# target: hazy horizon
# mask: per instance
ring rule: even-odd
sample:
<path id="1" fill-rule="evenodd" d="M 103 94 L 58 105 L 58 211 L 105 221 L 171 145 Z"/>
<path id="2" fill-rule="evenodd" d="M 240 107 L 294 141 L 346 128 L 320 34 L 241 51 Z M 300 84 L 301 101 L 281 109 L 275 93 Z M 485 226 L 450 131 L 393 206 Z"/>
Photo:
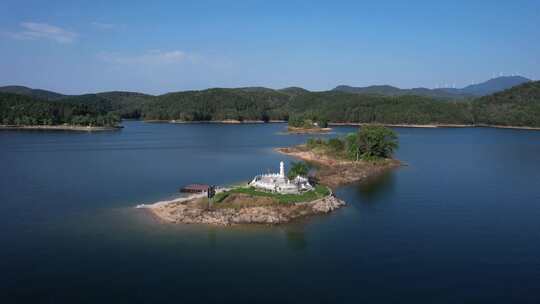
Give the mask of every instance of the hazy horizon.
<path id="1" fill-rule="evenodd" d="M 96 1 L 89 3 L 70 1 L 28 1 L 23 4 L 12 0 L 6 0 L 0 16 L 0 70 L 0 86 L 20 85 L 68 94 L 76 94 L 109 91 L 132 91 L 153 94 L 220 87 L 231 88 L 261 86 L 276 89 L 295 86 L 314 91 L 329 90 L 338 85 L 362 86 L 387 85 L 403 88 L 454 86 L 459 88 L 496 77 L 517 74 L 534 80 L 540 78 L 540 41 L 534 38 L 540 35 L 539 3 L 535 1 L 493 4 L 489 1 L 434 3 L 427 1 L 395 1 L 383 3 L 343 1 L 336 3 L 305 1 L 284 2 L 242 1 L 227 3 L 216 1 L 163 1 L 159 5 L 135 1 Z"/>

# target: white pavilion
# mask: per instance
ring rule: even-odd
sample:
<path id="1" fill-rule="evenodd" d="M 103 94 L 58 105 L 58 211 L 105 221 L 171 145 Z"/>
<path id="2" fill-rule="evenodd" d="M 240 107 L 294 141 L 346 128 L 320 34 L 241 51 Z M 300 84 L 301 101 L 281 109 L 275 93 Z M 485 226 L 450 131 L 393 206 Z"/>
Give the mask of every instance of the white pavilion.
<path id="1" fill-rule="evenodd" d="M 258 189 L 285 194 L 298 194 L 301 192 L 312 190 L 313 186 L 311 185 L 306 177 L 296 176 L 293 180 L 289 180 L 289 179 L 285 174 L 284 162 L 282 160 L 280 163 L 280 169 L 279 173 L 275 173 L 263 174 L 255 176 L 249 185 Z"/>

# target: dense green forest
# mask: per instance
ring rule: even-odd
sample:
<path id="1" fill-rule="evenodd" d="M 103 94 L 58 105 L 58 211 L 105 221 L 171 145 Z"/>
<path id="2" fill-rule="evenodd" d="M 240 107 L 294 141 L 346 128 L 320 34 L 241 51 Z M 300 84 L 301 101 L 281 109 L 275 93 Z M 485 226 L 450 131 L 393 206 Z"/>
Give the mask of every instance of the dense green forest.
<path id="1" fill-rule="evenodd" d="M 412 95 L 390 96 L 352 93 L 339 91 L 312 92 L 295 87 L 278 90 L 258 87 L 231 89 L 212 89 L 171 93 L 158 96 L 129 92 L 110 92 L 80 95 L 46 95 L 57 97 L 53 100 L 47 100 L 16 94 L 0 93 L 0 121 L 4 124 L 57 124 L 108 125 L 118 123 L 118 117 L 152 120 L 210 121 L 231 120 L 245 121 L 256 120 L 265 121 L 301 118 L 316 121 L 399 124 L 490 124 L 540 127 L 540 82 L 529 82 L 496 94 L 482 97 L 469 101 L 443 101 L 429 97 Z M 27 91 L 35 94 L 36 90 Z"/>
<path id="2" fill-rule="evenodd" d="M 352 122 L 371 123 L 406 124 L 453 123 L 457 124 L 470 123 L 472 118 L 469 108 L 470 104 L 466 102 L 445 102 L 437 101 L 427 97 L 411 96 L 389 96 L 367 95 L 330 91 L 328 92 L 317 92 L 300 95 L 290 104 L 290 112 L 296 114 L 303 113 L 308 116 L 319 117 L 324 117 L 331 122 Z"/>
<path id="3" fill-rule="evenodd" d="M 113 113 L 107 105 L 96 101 L 89 97 L 88 102 L 70 102 L 68 99 L 60 101 L 47 101 L 17 94 L 5 93 L 0 93 L 0 123 L 6 125 L 51 125 L 68 124 L 73 125 L 112 126 L 118 124 L 121 118 L 118 115 Z"/>
<path id="4" fill-rule="evenodd" d="M 181 120 L 185 121 L 224 120 L 228 119 L 241 120 L 288 120 L 289 116 L 298 117 L 305 117 L 315 120 L 327 120 L 331 122 L 369 122 L 392 123 L 472 123 L 472 116 L 470 109 L 470 104 L 465 102 L 440 102 L 427 97 L 409 96 L 393 96 L 365 95 L 333 91 L 323 92 L 303 92 L 295 91 L 294 95 L 281 91 L 248 91 L 240 89 L 210 89 L 210 90 L 173 93 L 156 97 L 152 102 L 145 104 L 142 110 L 142 117 L 147 120 Z"/>
<path id="5" fill-rule="evenodd" d="M 519 126 L 523 126 L 540 127 L 540 81 L 527 83 L 492 95 L 483 97 L 473 101 L 473 110 L 475 122 L 479 124 Z"/>
<path id="6" fill-rule="evenodd" d="M 144 104 L 142 110 L 142 118 L 146 120 L 171 120 L 196 121 L 225 120 L 230 119 L 242 121 L 245 120 L 261 120 L 265 121 L 274 120 L 288 120 L 288 105 L 292 98 L 289 94 L 273 90 L 265 89 L 209 89 L 201 91 L 190 91 L 173 93 L 162 95 L 157 97 L 151 102 Z"/>

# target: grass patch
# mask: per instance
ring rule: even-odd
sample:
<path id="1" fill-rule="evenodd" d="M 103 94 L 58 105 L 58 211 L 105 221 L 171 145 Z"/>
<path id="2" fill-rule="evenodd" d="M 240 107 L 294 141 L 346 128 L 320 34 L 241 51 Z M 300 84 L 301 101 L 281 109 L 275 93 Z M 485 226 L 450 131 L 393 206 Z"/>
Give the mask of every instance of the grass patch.
<path id="1" fill-rule="evenodd" d="M 235 188 L 231 190 L 225 192 L 221 192 L 215 195 L 214 202 L 218 203 L 223 201 L 227 197 L 232 194 L 237 193 L 253 196 L 267 197 L 271 198 L 280 203 L 289 203 L 306 202 L 315 200 L 326 196 L 330 194 L 330 190 L 326 186 L 317 185 L 314 190 L 301 193 L 302 194 L 283 194 L 267 192 L 258 190 L 252 187 L 247 188 L 245 187 L 239 188 Z"/>

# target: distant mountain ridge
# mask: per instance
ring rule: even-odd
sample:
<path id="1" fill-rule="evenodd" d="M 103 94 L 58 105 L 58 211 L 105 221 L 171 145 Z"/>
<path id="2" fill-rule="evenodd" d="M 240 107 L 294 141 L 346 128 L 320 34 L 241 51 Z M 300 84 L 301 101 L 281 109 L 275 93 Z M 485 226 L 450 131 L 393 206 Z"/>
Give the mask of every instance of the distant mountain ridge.
<path id="1" fill-rule="evenodd" d="M 412 95 L 425 96 L 440 99 L 469 99 L 488 95 L 502 91 L 524 83 L 530 82 L 531 80 L 521 76 L 504 76 L 500 77 L 497 77 L 478 84 L 470 85 L 460 89 L 456 88 L 439 88 L 435 89 L 421 88 L 403 89 L 387 85 L 378 85 L 363 87 L 356 87 L 344 85 L 337 86 L 332 90 L 350 93 L 365 94 L 376 94 L 386 96 L 391 96 Z"/>
<path id="2" fill-rule="evenodd" d="M 28 96 L 45 100 L 56 100 L 67 97 L 69 95 L 66 95 L 51 91 L 39 89 L 34 89 L 22 86 L 11 85 L 13 86 L 6 86 L 0 87 L 0 92 L 6 93 L 10 93 Z"/>
<path id="3" fill-rule="evenodd" d="M 477 84 L 470 85 L 460 90 L 467 94 L 478 96 L 484 96 L 492 94 L 503 91 L 522 84 L 533 81 L 521 76 L 503 76 L 494 78 L 481 83 Z"/>
<path id="4" fill-rule="evenodd" d="M 412 95 L 430 97 L 438 99 L 452 100 L 453 99 L 463 99 L 472 98 L 476 96 L 459 92 L 454 92 L 443 89 L 414 88 L 412 89 L 402 89 L 395 87 L 387 85 L 377 85 L 365 87 L 356 87 L 341 85 L 332 90 L 335 91 L 359 94 L 372 94 L 386 96 L 395 96 Z"/>
<path id="5" fill-rule="evenodd" d="M 520 76 L 501 76 L 481 83 L 467 86 L 463 88 L 443 88 L 431 89 L 422 87 L 409 89 L 403 89 L 388 85 L 375 85 L 364 87 L 357 87 L 345 85 L 336 86 L 332 91 L 351 93 L 390 96 L 412 95 L 429 97 L 439 99 L 453 100 L 470 99 L 497 93 L 533 80 Z M 0 92 L 11 93 L 23 95 L 51 101 L 80 96 L 93 95 L 115 100 L 120 99 L 125 100 L 133 97 L 140 98 L 148 98 L 155 97 L 154 95 L 125 91 L 102 92 L 90 94 L 68 95 L 41 89 L 35 89 L 23 86 L 10 85 L 0 87 Z M 280 89 L 274 89 L 263 87 L 253 86 L 255 87 L 241 87 L 236 89 L 250 93 L 261 93 L 280 92 L 292 96 L 313 92 L 300 87 L 288 87 Z M 160 96 L 172 93 L 186 92 L 188 91 L 179 91 L 158 95 Z M 228 89 L 235 90 L 234 88 L 214 88 L 217 89 Z"/>

